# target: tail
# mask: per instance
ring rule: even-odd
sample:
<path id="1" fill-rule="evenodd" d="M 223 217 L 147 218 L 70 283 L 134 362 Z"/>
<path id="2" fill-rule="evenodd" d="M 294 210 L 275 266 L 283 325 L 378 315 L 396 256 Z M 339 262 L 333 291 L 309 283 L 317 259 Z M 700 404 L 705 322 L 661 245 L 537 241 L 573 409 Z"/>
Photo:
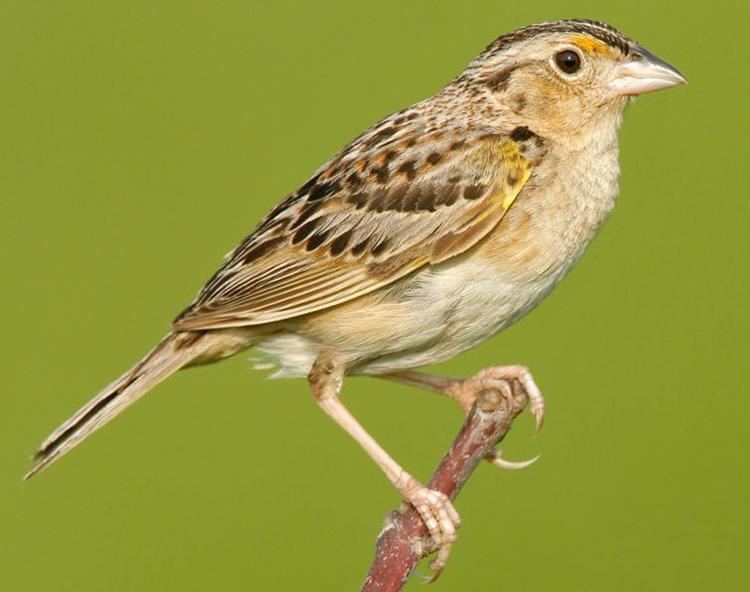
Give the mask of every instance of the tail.
<path id="1" fill-rule="evenodd" d="M 107 387 L 52 433 L 42 444 L 34 456 L 35 464 L 23 479 L 29 479 L 68 452 L 95 431 L 103 426 L 159 383 L 178 370 L 201 358 L 215 343 L 214 335 L 194 332 L 178 332 L 167 336 L 136 365 Z"/>

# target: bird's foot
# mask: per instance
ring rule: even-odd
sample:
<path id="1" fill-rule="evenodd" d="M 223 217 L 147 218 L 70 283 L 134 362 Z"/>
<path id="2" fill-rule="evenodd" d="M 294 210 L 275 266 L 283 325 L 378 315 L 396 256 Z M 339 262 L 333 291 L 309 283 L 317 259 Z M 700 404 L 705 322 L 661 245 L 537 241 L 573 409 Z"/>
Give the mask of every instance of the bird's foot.
<path id="1" fill-rule="evenodd" d="M 464 410 L 468 414 L 481 391 L 492 390 L 496 391 L 505 398 L 512 410 L 518 407 L 517 395 L 523 396 L 527 398 L 530 410 L 534 416 L 537 432 L 542 427 L 544 416 L 544 399 L 529 370 L 524 365 L 490 367 L 479 371 L 475 376 L 467 379 L 454 381 L 447 390 L 449 395 L 453 397 Z M 520 393 L 513 387 L 520 386 Z"/>
<path id="2" fill-rule="evenodd" d="M 412 478 L 401 490 L 404 501 L 413 506 L 421 517 L 429 533 L 431 541 L 429 552 L 437 552 L 436 557 L 429 564 L 432 574 L 428 581 L 434 581 L 444 569 L 457 536 L 457 530 L 460 525 L 460 517 L 450 500 L 444 493 L 426 487 Z"/>
<path id="3" fill-rule="evenodd" d="M 487 390 L 493 390 L 499 393 L 507 402 L 511 411 L 518 408 L 519 402 L 518 397 L 526 397 L 531 412 L 534 416 L 537 431 L 542 427 L 544 416 L 544 399 L 529 370 L 525 366 L 514 365 L 485 368 L 469 379 L 455 381 L 449 388 L 448 394 L 454 398 L 464 410 L 468 414 L 480 393 Z M 499 450 L 485 457 L 490 463 L 501 468 L 510 469 L 522 469 L 534 463 L 539 457 L 535 457 L 525 461 L 510 461 L 503 458 Z"/>

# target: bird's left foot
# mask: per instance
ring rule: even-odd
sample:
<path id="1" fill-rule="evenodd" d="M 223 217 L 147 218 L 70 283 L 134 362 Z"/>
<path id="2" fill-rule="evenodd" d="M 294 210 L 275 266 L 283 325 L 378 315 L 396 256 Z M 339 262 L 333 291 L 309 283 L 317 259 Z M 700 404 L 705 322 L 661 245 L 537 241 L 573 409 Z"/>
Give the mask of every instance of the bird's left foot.
<path id="1" fill-rule="evenodd" d="M 444 394 L 454 399 L 468 416 L 480 393 L 484 391 L 496 391 L 507 401 L 511 413 L 516 414 L 523 409 L 527 401 L 530 409 L 535 418 L 536 430 L 540 429 L 543 423 L 545 406 L 543 397 L 528 368 L 520 365 L 490 367 L 482 370 L 469 379 L 460 379 L 436 376 L 412 371 L 404 371 L 382 376 L 391 380 Z M 538 457 L 522 462 L 507 461 L 498 450 L 485 458 L 494 465 L 506 469 L 523 469 L 536 461 Z"/>
<path id="2" fill-rule="evenodd" d="M 517 406 L 515 384 L 519 385 L 521 389 L 521 395 L 527 397 L 530 410 L 535 418 L 536 430 L 539 431 L 543 424 L 545 403 L 540 390 L 536 384 L 531 373 L 527 367 L 518 365 L 510 365 L 485 368 L 472 377 L 464 380 L 455 380 L 445 389 L 448 394 L 457 401 L 467 415 L 481 391 L 492 390 L 499 392 L 508 402 L 512 409 Z"/>
<path id="3" fill-rule="evenodd" d="M 517 395 L 523 396 L 527 398 L 530 410 L 534 417 L 537 432 L 542 427 L 544 416 L 544 399 L 529 370 L 525 366 L 514 365 L 510 366 L 500 366 L 483 369 L 474 376 L 468 379 L 454 381 L 446 390 L 449 395 L 457 401 L 464 411 L 468 414 L 480 393 L 486 390 L 492 390 L 496 391 L 507 400 L 510 409 L 514 409 L 518 406 Z M 507 469 L 522 469 L 534 463 L 539 457 L 519 462 L 506 460 L 501 455 L 500 450 L 486 456 L 486 460 L 496 466 Z M 516 385 L 520 387 L 521 393 L 516 390 Z"/>

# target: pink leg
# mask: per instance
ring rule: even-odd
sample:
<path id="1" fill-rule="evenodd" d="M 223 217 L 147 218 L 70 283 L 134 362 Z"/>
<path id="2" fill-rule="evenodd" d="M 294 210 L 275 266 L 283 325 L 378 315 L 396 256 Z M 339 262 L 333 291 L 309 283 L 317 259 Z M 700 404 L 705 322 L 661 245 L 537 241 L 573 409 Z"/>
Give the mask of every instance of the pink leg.
<path id="1" fill-rule="evenodd" d="M 444 566 L 452 545 L 456 539 L 456 531 L 460 523 L 460 518 L 449 499 L 442 492 L 429 489 L 415 479 L 398 464 L 357 421 L 340 401 L 339 396 L 343 380 L 343 371 L 329 358 L 320 358 L 314 365 L 308 377 L 311 388 L 319 406 L 357 442 L 382 470 L 406 502 L 414 506 L 422 518 L 438 551 L 438 559 L 434 564 L 436 575 Z"/>

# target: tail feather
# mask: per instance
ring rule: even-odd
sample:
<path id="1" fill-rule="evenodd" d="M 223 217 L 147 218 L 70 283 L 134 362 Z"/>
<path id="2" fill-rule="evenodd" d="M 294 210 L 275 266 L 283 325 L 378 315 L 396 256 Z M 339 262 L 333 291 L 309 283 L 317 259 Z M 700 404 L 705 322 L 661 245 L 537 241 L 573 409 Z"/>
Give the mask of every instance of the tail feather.
<path id="1" fill-rule="evenodd" d="M 119 378 L 109 385 L 52 433 L 41 445 L 33 457 L 36 463 L 23 479 L 30 478 L 57 460 L 95 431 L 103 426 L 159 383 L 178 370 L 197 359 L 210 348 L 213 342 L 209 335 L 200 333 L 173 333 L 166 337 L 139 362 Z"/>

